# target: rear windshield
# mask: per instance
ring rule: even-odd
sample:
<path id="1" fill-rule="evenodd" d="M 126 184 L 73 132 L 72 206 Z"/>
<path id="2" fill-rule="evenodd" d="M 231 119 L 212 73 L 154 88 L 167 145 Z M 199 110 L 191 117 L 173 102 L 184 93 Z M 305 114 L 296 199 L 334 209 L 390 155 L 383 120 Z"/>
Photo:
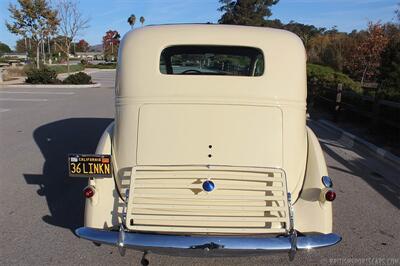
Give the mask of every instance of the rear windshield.
<path id="1" fill-rule="evenodd" d="M 228 46 L 212 46 L 190 45 L 182 45 L 178 46 L 172 46 L 164 49 L 161 54 L 160 61 L 160 71 L 162 74 L 175 75 L 217 75 L 240 76 L 261 76 L 264 71 L 264 56 L 260 49 L 250 47 Z"/>

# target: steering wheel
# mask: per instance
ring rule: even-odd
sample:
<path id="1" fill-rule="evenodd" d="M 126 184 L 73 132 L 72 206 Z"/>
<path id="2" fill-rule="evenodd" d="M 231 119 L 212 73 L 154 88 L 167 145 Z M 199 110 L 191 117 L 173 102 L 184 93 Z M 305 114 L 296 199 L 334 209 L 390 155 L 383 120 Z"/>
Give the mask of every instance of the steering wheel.
<path id="1" fill-rule="evenodd" d="M 198 70 L 194 69 L 189 69 L 184 71 L 180 74 L 186 74 L 191 72 L 201 74 L 202 72 Z"/>

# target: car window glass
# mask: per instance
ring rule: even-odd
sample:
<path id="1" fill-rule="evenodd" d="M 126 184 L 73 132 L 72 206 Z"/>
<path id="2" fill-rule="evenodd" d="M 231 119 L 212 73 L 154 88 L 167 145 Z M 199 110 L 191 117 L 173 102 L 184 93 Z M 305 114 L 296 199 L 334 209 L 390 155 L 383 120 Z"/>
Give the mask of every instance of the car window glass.
<path id="1" fill-rule="evenodd" d="M 172 46 L 163 50 L 160 57 L 160 64 L 159 69 L 162 74 L 175 75 L 218 75 L 241 76 L 259 76 L 263 75 L 264 69 L 264 57 L 260 49 L 249 47 L 227 46 L 208 46 L 194 45 L 192 46 L 186 45 L 180 46 Z"/>

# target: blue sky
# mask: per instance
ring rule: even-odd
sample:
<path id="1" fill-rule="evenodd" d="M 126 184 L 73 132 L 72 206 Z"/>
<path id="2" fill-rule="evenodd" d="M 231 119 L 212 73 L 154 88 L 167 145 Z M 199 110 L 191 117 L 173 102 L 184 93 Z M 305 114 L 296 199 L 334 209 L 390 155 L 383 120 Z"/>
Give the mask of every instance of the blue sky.
<path id="1" fill-rule="evenodd" d="M 107 30 L 112 29 L 119 31 L 123 35 L 131 28 L 127 23 L 127 17 L 133 13 L 138 18 L 143 15 L 146 19 L 145 24 L 182 23 L 194 22 L 198 23 L 207 22 L 217 22 L 221 14 L 217 9 L 219 5 L 218 0 L 95 0 L 80 0 L 79 5 L 84 15 L 90 18 L 90 27 L 77 38 L 86 40 L 91 44 L 99 44 L 103 35 Z M 379 21 L 386 22 L 394 20 L 394 11 L 399 0 L 282 0 L 272 8 L 273 17 L 286 22 L 292 20 L 303 23 L 329 28 L 336 26 L 341 31 L 349 32 L 354 29 L 362 29 L 366 27 L 368 21 Z M 0 41 L 14 47 L 17 37 L 8 32 L 4 24 L 8 17 L 7 7 L 10 1 L 15 4 L 16 0 L 0 0 Z M 137 19 L 136 27 L 141 26 Z"/>

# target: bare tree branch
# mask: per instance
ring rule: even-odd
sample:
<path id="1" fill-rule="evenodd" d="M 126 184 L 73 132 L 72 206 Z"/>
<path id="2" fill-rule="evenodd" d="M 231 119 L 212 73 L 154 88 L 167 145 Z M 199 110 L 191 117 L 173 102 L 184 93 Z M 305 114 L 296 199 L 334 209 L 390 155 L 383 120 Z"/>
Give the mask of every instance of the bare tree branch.
<path id="1" fill-rule="evenodd" d="M 78 7 L 78 3 L 73 0 L 58 0 L 58 6 L 57 4 L 58 13 L 58 17 L 60 21 L 59 31 L 59 35 L 63 36 L 64 42 L 63 44 L 56 43 L 57 47 L 67 56 L 67 68 L 69 74 L 69 55 L 72 43 L 74 40 L 81 32 L 89 27 L 89 19 L 84 17 L 81 13 Z"/>

